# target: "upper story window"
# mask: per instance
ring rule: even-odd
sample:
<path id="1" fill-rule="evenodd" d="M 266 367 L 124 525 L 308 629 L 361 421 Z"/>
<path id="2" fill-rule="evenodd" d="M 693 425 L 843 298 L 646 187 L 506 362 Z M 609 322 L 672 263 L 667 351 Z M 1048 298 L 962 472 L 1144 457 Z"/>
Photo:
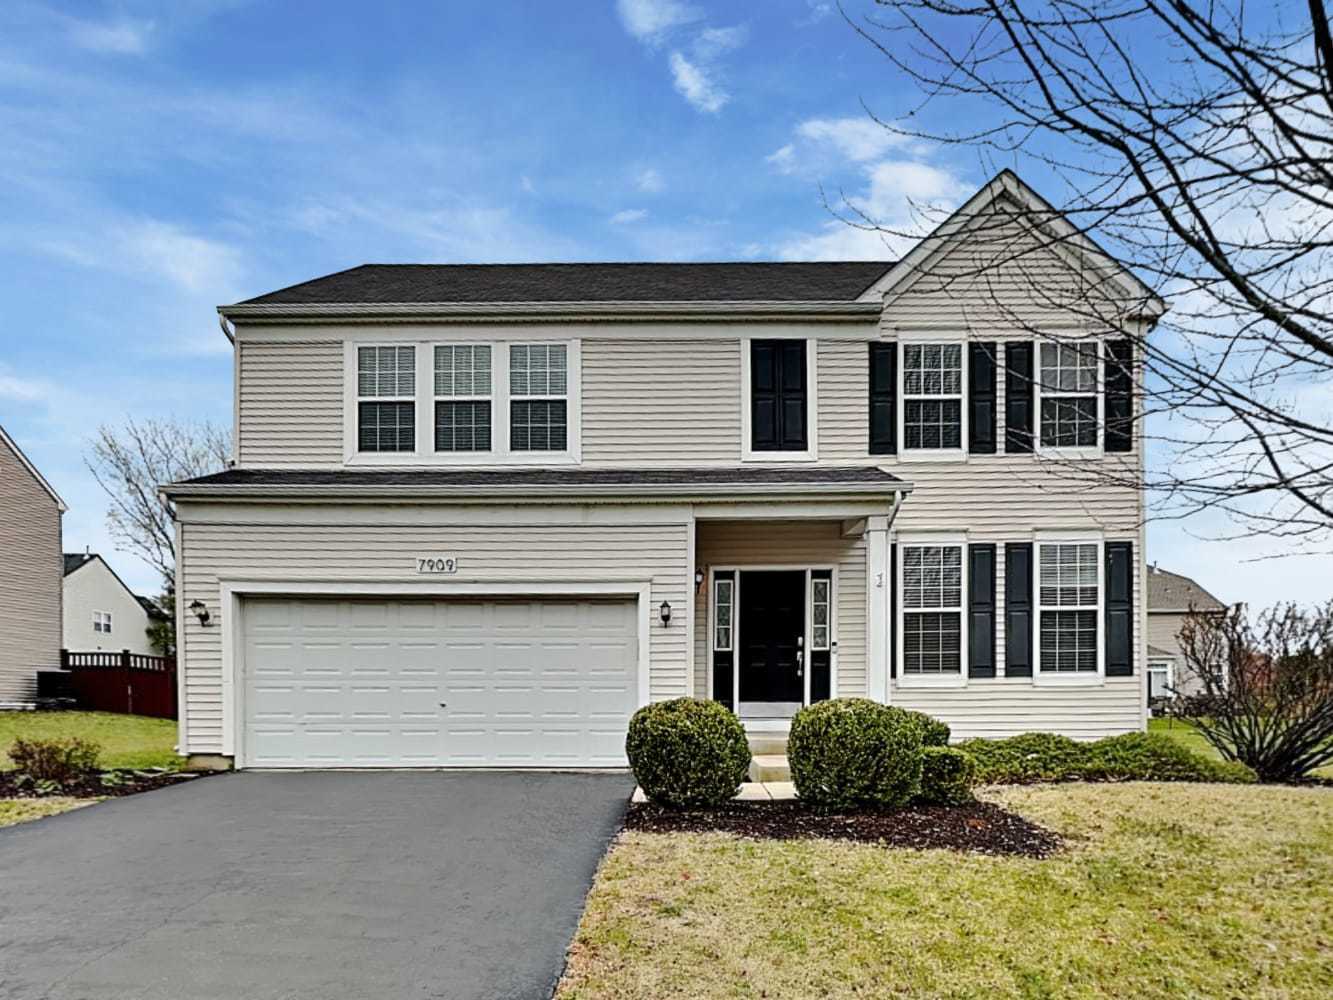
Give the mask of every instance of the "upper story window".
<path id="1" fill-rule="evenodd" d="M 782 339 L 778 340 L 751 340 L 744 361 L 745 382 L 749 397 L 745 402 L 745 417 L 743 457 L 764 461 L 814 458 L 813 395 L 812 353 L 804 340 Z"/>
<path id="2" fill-rule="evenodd" d="M 93 611 L 93 628 L 94 632 L 109 634 L 112 632 L 112 612 Z"/>
<path id="3" fill-rule="evenodd" d="M 905 450 L 941 451 L 946 450 L 961 450 L 963 445 L 963 394 L 964 390 L 963 345 L 956 343 L 942 344 L 903 344 L 902 365 L 903 445 Z"/>
<path id="4" fill-rule="evenodd" d="M 492 424 L 491 398 L 492 394 L 492 347 L 484 345 L 436 345 L 434 349 L 435 449 L 440 452 L 486 452 L 491 450 Z"/>
<path id="5" fill-rule="evenodd" d="M 358 433 L 358 449 L 364 452 L 411 452 L 415 450 L 415 347 L 395 346 L 360 346 L 357 353 Z"/>
<path id="6" fill-rule="evenodd" d="M 1077 344 L 1044 342 L 1039 345 L 1040 445 L 1049 448 L 1096 448 L 1098 444 L 1098 354 L 1096 342 Z"/>
<path id="7" fill-rule="evenodd" d="M 959 544 L 903 544 L 901 548 L 901 659 L 904 676 L 943 677 L 961 678 L 962 674 L 964 573 L 963 568 L 963 546 Z"/>
<path id="8" fill-rule="evenodd" d="M 566 346 L 562 344 L 515 344 L 510 347 L 509 356 L 510 423 L 510 448 L 514 451 L 566 451 L 568 436 L 568 387 Z"/>
<path id="9" fill-rule="evenodd" d="M 1099 630 L 1101 579 L 1100 543 L 1095 542 L 1039 543 L 1038 561 L 1039 669 L 1043 674 L 1071 676 L 1099 673 Z"/>

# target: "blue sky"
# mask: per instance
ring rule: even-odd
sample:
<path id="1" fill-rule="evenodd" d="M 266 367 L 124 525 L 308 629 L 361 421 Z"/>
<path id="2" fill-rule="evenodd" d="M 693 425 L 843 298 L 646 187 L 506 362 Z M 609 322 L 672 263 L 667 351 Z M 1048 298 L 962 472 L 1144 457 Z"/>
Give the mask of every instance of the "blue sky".
<path id="1" fill-rule="evenodd" d="M 7 0 L 0 10 L 0 421 L 65 496 L 65 548 L 113 551 L 103 523 L 105 503 L 81 462 L 89 433 L 127 413 L 231 420 L 230 355 L 213 307 L 365 261 L 832 259 L 892 256 L 901 249 L 833 220 L 820 189 L 899 227 L 912 220 L 909 199 L 956 205 L 1001 166 L 970 153 L 895 140 L 869 122 L 861 102 L 890 118 L 914 107 L 919 94 L 845 24 L 833 4 L 816 0 L 770 0 L 764 4 L 607 0 L 562 4 L 515 2 L 250 3 L 232 0 L 63 4 Z M 1310 558 L 1244 563 L 1272 547 L 1199 542 L 1215 525 L 1153 527 L 1150 558 L 1194 574 L 1226 599 L 1305 598 L 1318 570 Z M 111 561 L 133 587 L 152 589 L 153 573 L 126 554 Z M 1022 167 L 1036 188 L 1057 195 L 1056 181 Z"/>

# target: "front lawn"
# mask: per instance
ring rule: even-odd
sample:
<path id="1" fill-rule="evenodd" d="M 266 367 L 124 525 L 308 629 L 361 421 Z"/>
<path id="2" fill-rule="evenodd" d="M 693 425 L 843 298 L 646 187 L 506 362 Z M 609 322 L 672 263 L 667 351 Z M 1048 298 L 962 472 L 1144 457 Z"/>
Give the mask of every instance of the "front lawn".
<path id="1" fill-rule="evenodd" d="M 1151 718 L 1148 726 L 1149 732 L 1163 734 L 1177 740 L 1194 752 L 1219 760 L 1223 759 L 1220 754 L 1199 732 L 1190 722 L 1178 719 L 1164 718 Z M 1333 763 L 1310 773 L 1317 777 L 1333 779 Z"/>
<path id="2" fill-rule="evenodd" d="M 37 799 L 0 799 L 0 827 L 15 825 L 27 821 L 53 815 L 94 803 L 99 800 L 94 799 L 60 796 Z"/>
<path id="3" fill-rule="evenodd" d="M 101 748 L 101 767 L 106 768 L 154 768 L 179 769 L 185 761 L 173 750 L 177 740 L 177 725 L 175 721 L 111 713 L 71 711 L 0 712 L 0 771 L 12 768 L 7 752 L 15 737 L 54 739 L 77 737 L 96 742 Z"/>
<path id="4" fill-rule="evenodd" d="M 985 796 L 1065 835 L 1069 849 L 1047 860 L 896 849 L 827 840 L 755 841 L 724 834 L 623 833 L 602 865 L 571 950 L 569 966 L 557 995 L 560 999 L 700 997 L 773 998 L 918 996 L 939 997 L 1325 997 L 1333 995 L 1333 789 L 1179 784 L 1068 785 L 989 788 Z"/>

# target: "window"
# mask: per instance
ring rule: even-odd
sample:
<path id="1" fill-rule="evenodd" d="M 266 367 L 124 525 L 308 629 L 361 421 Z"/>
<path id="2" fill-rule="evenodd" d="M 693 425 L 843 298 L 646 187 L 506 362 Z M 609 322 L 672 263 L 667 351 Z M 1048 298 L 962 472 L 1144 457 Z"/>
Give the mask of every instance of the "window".
<path id="1" fill-rule="evenodd" d="M 831 579 L 812 576 L 811 583 L 811 620 L 812 624 L 811 647 L 813 651 L 825 651 L 830 649 L 830 621 Z"/>
<path id="2" fill-rule="evenodd" d="M 903 348 L 903 449 L 930 450 L 962 449 L 963 360 L 961 344 L 905 344 Z"/>
<path id="3" fill-rule="evenodd" d="M 938 676 L 961 675 L 963 639 L 963 558 L 962 545 L 904 545 L 901 552 L 902 662 L 904 675 Z"/>
<path id="4" fill-rule="evenodd" d="M 567 408 L 568 382 L 566 345 L 562 344 L 514 345 L 510 346 L 510 448 L 514 451 L 566 451 L 568 446 L 568 412 Z"/>
<path id="5" fill-rule="evenodd" d="M 111 612 L 93 611 L 93 627 L 94 631 L 99 633 L 110 634 L 112 630 L 112 617 Z"/>
<path id="6" fill-rule="evenodd" d="M 492 379 L 491 350 L 490 345 L 436 345 L 434 350 L 435 450 L 440 452 L 461 451 L 490 451 L 492 430 L 491 405 Z"/>
<path id="7" fill-rule="evenodd" d="M 1096 343 L 1071 344 L 1045 342 L 1040 345 L 1040 442 L 1042 446 L 1056 448 L 1096 448 L 1098 443 L 1098 359 Z"/>
<path id="8" fill-rule="evenodd" d="M 714 649 L 720 651 L 728 651 L 732 649 L 734 592 L 734 579 L 718 578 L 714 582 L 714 616 L 715 620 Z"/>
<path id="9" fill-rule="evenodd" d="M 1153 661 L 1148 664 L 1148 698 L 1150 702 L 1171 696 L 1173 685 L 1173 663 L 1167 659 L 1160 661 Z"/>
<path id="10" fill-rule="evenodd" d="M 411 346 L 364 346 L 358 348 L 358 449 L 363 452 L 415 452 L 415 348 Z"/>
<path id="11" fill-rule="evenodd" d="M 1040 544 L 1038 594 L 1039 616 L 1040 671 L 1047 674 L 1068 675 L 1095 673 L 1099 671 L 1100 547 L 1096 542 Z"/>
<path id="12" fill-rule="evenodd" d="M 810 450 L 807 355 L 807 346 L 805 340 L 755 340 L 750 342 L 749 361 L 749 447 L 751 452 L 791 452 L 805 454 Z"/>

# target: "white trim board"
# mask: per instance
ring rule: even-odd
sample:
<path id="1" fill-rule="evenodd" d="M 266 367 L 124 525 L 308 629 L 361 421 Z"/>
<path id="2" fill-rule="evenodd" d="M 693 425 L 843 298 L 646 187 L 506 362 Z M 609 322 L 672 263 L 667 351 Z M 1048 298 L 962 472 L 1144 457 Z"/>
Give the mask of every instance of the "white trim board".
<path id="1" fill-rule="evenodd" d="M 14 455 L 19 462 L 48 494 L 56 504 L 62 514 L 68 510 L 67 505 L 49 482 L 29 459 L 9 434 L 0 425 L 0 440 Z"/>

